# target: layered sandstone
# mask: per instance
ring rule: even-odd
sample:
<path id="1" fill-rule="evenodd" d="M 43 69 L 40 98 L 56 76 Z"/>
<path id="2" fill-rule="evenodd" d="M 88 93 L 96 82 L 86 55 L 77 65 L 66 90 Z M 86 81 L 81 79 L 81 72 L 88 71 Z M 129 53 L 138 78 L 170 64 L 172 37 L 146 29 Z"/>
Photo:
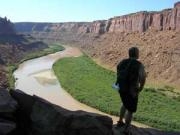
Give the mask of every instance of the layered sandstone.
<path id="1" fill-rule="evenodd" d="M 110 26 L 108 29 L 107 26 L 108 25 L 103 25 L 104 22 L 101 22 L 101 24 L 95 26 L 98 26 L 94 29 L 100 29 L 100 26 L 104 26 L 104 28 L 101 27 L 101 29 L 107 30 L 107 32 L 143 32 L 149 30 L 147 29 L 162 30 L 175 30 L 179 31 L 180 29 L 180 2 L 179 2 L 175 4 L 173 9 L 168 9 L 158 12 L 150 12 L 144 11 L 131 14 L 117 17 L 113 18 L 109 20 Z M 106 32 L 105 30 L 104 32 Z"/>
<path id="2" fill-rule="evenodd" d="M 88 33 L 89 31 L 89 23 L 87 22 L 75 22 L 59 23 L 32 23 L 26 22 L 28 23 L 21 22 L 23 23 L 15 23 L 15 27 L 17 31 L 21 33 L 26 32 L 64 32 L 81 33 Z"/>
<path id="3" fill-rule="evenodd" d="M 89 33 L 102 34 L 108 32 L 129 32 L 127 33 L 136 32 L 144 32 L 150 29 L 161 31 L 162 30 L 175 30 L 179 31 L 180 29 L 180 2 L 177 2 L 172 9 L 166 9 L 162 11 L 156 12 L 150 12 L 144 11 L 130 14 L 122 16 L 112 18 L 108 20 L 103 20 L 95 21 L 90 23 L 88 22 L 77 22 L 57 23 L 19 23 L 15 24 L 16 26 L 17 31 L 22 32 L 73 32 L 74 34 L 81 33 Z"/>

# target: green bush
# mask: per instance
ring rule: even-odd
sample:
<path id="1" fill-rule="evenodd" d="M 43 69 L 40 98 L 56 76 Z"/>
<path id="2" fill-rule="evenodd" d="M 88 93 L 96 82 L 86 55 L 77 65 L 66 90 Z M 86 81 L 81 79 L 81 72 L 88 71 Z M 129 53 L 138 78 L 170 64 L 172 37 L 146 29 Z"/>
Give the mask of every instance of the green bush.
<path id="1" fill-rule="evenodd" d="M 7 66 L 8 72 L 7 76 L 8 82 L 8 87 L 10 88 L 14 88 L 15 80 L 14 75 L 13 77 L 13 72 L 17 69 L 17 65 L 16 64 L 12 64 Z"/>
<path id="2" fill-rule="evenodd" d="M 49 47 L 41 51 L 38 51 L 27 53 L 24 57 L 20 62 L 21 63 L 27 60 L 39 57 L 53 53 L 64 50 L 65 48 L 62 46 L 58 44 L 50 44 Z"/>

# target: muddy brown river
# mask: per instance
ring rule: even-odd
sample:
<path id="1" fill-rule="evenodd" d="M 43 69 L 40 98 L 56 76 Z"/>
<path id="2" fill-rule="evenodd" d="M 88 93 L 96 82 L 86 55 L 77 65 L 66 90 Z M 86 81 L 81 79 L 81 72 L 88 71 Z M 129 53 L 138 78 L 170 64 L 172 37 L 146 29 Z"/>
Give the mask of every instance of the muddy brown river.
<path id="1" fill-rule="evenodd" d="M 72 47 L 68 47 L 66 46 L 64 51 L 61 51 L 56 53 L 26 61 L 19 65 L 19 67 L 14 73 L 14 77 L 16 78 L 15 87 L 17 89 L 19 89 L 30 95 L 36 95 L 45 99 L 55 104 L 65 108 L 73 111 L 78 110 L 84 110 L 84 111 L 97 113 L 110 116 L 113 120 L 113 123 L 117 123 L 118 117 L 112 116 L 109 115 L 99 111 L 98 110 L 81 103 L 76 100 L 61 87 L 61 85 L 57 79 L 52 69 L 52 66 L 54 62 L 61 58 L 68 57 L 77 57 L 83 54 L 81 52 L 78 48 Z M 133 122 L 136 126 L 144 127 L 148 127 L 146 126 L 135 122 Z"/>

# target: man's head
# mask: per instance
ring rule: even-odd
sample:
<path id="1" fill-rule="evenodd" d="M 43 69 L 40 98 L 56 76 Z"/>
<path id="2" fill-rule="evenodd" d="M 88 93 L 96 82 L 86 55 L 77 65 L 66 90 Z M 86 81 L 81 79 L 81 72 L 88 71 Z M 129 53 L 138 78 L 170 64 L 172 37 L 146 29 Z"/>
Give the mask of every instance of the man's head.
<path id="1" fill-rule="evenodd" d="M 132 58 L 138 59 L 139 57 L 139 49 L 136 47 L 131 47 L 129 50 L 129 57 Z"/>

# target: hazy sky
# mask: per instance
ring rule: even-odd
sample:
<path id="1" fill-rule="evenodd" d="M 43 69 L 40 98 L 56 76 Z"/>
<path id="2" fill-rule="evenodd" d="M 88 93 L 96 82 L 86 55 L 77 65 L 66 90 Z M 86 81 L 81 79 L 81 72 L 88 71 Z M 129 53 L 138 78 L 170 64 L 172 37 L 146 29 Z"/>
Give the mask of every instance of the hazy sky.
<path id="1" fill-rule="evenodd" d="M 154 11 L 161 10 L 165 8 L 171 8 L 175 5 L 173 4 L 179 0 L 0 0 L 0 17 L 2 17 L 6 16 L 13 22 L 31 21 L 32 22 L 56 22 L 79 21 L 90 21 L 104 19 L 108 19 L 115 16 L 118 16 L 134 12 L 147 10 L 148 11 Z"/>

